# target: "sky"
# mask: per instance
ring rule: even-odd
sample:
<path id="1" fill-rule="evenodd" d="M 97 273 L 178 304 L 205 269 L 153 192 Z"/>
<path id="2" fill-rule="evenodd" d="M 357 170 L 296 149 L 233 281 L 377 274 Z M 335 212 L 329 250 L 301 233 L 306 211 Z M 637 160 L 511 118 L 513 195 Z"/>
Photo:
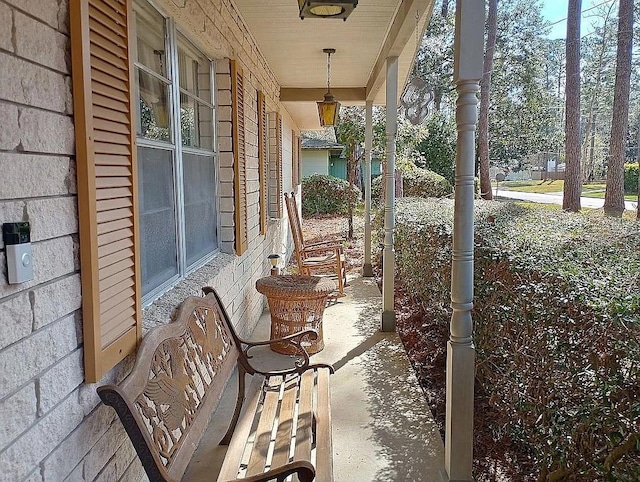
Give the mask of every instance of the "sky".
<path id="1" fill-rule="evenodd" d="M 553 39 L 566 37 L 566 21 L 568 4 L 568 0 L 542 0 L 543 5 L 542 14 L 545 19 L 553 23 L 558 22 L 551 27 L 549 38 Z M 586 33 L 591 30 L 590 25 L 590 20 L 588 17 L 592 12 L 586 10 L 592 7 L 604 3 L 609 3 L 616 0 L 582 0 L 582 9 L 583 13 L 582 26 L 582 34 Z"/>

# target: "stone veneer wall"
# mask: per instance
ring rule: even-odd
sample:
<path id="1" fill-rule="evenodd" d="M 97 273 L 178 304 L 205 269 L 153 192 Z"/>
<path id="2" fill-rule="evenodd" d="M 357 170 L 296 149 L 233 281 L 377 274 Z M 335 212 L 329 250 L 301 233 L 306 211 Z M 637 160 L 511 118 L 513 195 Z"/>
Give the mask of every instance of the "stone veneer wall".
<path id="1" fill-rule="evenodd" d="M 134 450 L 113 411 L 100 403 L 93 384 L 83 383 L 80 279 L 78 250 L 73 113 L 67 0 L 0 0 L 0 222 L 31 221 L 35 280 L 20 285 L 6 284 L 4 246 L 0 240 L 0 445 L 0 481 L 117 480 L 138 480 L 145 477 Z M 268 272 L 267 255 L 273 252 L 283 253 L 289 244 L 287 220 L 271 220 L 267 236 L 259 236 L 257 156 L 257 116 L 255 100 L 257 88 L 265 93 L 268 111 L 278 110 L 278 84 L 230 0 L 163 0 L 154 2 L 175 18 L 181 31 L 214 58 L 238 58 L 245 71 L 250 247 L 241 258 L 232 254 L 233 239 L 229 239 L 229 228 L 233 226 L 233 208 L 226 199 L 233 197 L 233 176 L 224 136 L 220 136 L 219 179 L 223 252 L 145 309 L 144 329 L 167 322 L 183 297 L 199 293 L 200 287 L 210 284 L 218 289 L 240 333 L 251 333 L 265 305 L 262 297 L 254 288 L 255 280 Z M 100 383 L 117 382 L 126 376 L 132 364 L 131 356 L 112 370 Z M 231 108 L 222 105 L 217 114 L 219 123 L 231 121 Z M 217 62 L 218 77 L 225 75 L 228 61 Z M 226 89 L 224 79 L 219 78 L 218 91 Z M 284 123 L 283 133 L 293 127 Z"/>

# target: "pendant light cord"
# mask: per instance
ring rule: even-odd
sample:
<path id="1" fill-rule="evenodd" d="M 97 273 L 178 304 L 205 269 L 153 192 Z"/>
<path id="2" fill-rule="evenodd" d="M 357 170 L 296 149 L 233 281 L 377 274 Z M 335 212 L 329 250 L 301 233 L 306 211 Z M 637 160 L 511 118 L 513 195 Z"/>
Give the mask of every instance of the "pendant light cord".
<path id="1" fill-rule="evenodd" d="M 328 55 L 327 68 L 327 82 L 328 90 L 329 94 L 331 92 L 330 87 L 330 81 L 331 77 L 330 73 L 331 59 L 330 61 L 331 53 L 332 52 L 328 52 L 327 55 Z"/>

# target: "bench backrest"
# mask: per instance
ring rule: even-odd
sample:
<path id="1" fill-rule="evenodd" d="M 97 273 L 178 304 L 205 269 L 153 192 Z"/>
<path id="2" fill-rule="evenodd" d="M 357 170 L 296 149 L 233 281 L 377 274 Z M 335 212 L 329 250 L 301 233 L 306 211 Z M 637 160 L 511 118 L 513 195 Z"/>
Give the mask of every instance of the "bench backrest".
<path id="1" fill-rule="evenodd" d="M 153 329 L 143 338 L 132 373 L 118 386 L 110 385 L 98 388 L 98 392 L 104 403 L 114 407 L 135 447 L 150 480 L 180 480 L 200 440 L 238 358 L 237 339 L 226 313 L 215 292 L 203 298 L 189 297 L 183 303 L 174 322 Z"/>

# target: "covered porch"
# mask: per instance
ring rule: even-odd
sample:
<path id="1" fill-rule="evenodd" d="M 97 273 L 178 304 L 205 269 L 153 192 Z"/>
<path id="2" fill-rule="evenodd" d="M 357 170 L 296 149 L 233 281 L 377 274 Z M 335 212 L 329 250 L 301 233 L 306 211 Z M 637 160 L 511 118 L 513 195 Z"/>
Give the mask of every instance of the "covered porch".
<path id="1" fill-rule="evenodd" d="M 280 102 L 301 129 L 319 128 L 316 101 L 322 99 L 325 70 L 317 68 L 324 60 L 323 49 L 336 49 L 330 61 L 331 69 L 327 76 L 336 99 L 345 105 L 366 105 L 364 170 L 365 188 L 365 254 L 363 276 L 372 277 L 371 203 L 372 112 L 374 104 L 386 106 L 386 152 L 383 172 L 386 196 L 384 210 L 383 278 L 377 332 L 372 332 L 372 338 L 390 336 L 395 340 L 394 279 L 395 266 L 394 239 L 395 168 L 398 100 L 411 71 L 422 34 L 429 21 L 434 5 L 433 0 L 419 0 L 360 2 L 346 22 L 326 19 L 307 19 L 303 21 L 290 16 L 291 5 L 280 2 L 267 5 L 256 0 L 237 0 L 239 9 L 281 83 Z M 473 442 L 474 372 L 475 356 L 471 312 L 473 305 L 473 224 L 475 137 L 479 85 L 483 71 L 485 6 L 477 0 L 456 0 L 454 82 L 457 93 L 456 116 L 458 135 L 456 153 L 455 199 L 451 294 L 452 317 L 447 352 L 447 396 L 444 459 L 416 457 L 425 462 L 422 472 L 390 480 L 437 480 L 431 471 L 433 461 L 442 466 L 439 476 L 442 480 L 472 480 Z M 426 442 L 423 448 L 433 455 L 431 442 Z M 350 350 L 356 350 L 362 342 L 356 341 Z M 336 477 L 343 476 L 336 466 Z M 341 363 L 339 356 L 330 362 Z"/>
<path id="2" fill-rule="evenodd" d="M 433 427 L 429 410 L 422 399 L 395 331 L 394 294 L 394 179 L 399 98 L 412 70 L 422 34 L 429 22 L 435 4 L 434 0 L 389 0 L 359 1 L 346 21 L 324 18 L 299 18 L 297 6 L 306 2 L 247 0 L 235 0 L 234 4 L 280 85 L 279 96 L 280 105 L 299 129 L 320 129 L 317 103 L 329 89 L 342 105 L 363 105 L 366 110 L 364 169 L 365 189 L 365 256 L 362 275 L 372 277 L 371 204 L 372 110 L 374 105 L 386 107 L 386 150 L 383 175 L 385 186 L 383 268 L 382 293 L 371 294 L 366 326 L 361 324 L 362 308 L 358 303 L 358 289 L 350 295 L 355 297 L 343 306 L 344 311 L 333 321 L 332 310 L 341 310 L 341 304 L 327 309 L 327 350 L 317 358 L 338 365 L 334 397 L 335 475 L 338 480 L 370 480 L 356 475 L 358 469 L 368 471 L 372 480 L 472 480 L 473 440 L 474 372 L 475 356 L 471 315 L 473 296 L 473 220 L 475 137 L 479 84 L 482 74 L 484 51 L 484 3 L 476 0 L 456 0 L 454 81 L 458 97 L 456 112 L 458 131 L 456 159 L 454 246 L 452 264 L 451 305 L 453 309 L 447 360 L 447 412 L 444 448 Z M 390 358 L 380 354 L 384 347 L 393 351 L 403 360 L 399 365 L 387 364 Z M 402 400 L 404 420 L 389 419 L 398 400 Z M 400 465 L 414 463 L 412 473 L 392 474 Z M 352 410 L 354 396 L 369 408 L 363 411 Z M 417 442 L 402 454 L 398 449 L 409 438 Z M 265 334 L 265 317 L 253 335 Z M 371 446 L 364 442 L 363 429 L 371 436 Z M 369 282 L 361 280 L 357 288 L 366 288 Z M 359 416 L 361 424 L 354 430 L 353 423 Z M 341 410 L 341 398 L 347 402 L 347 409 Z M 392 390 L 404 390 L 399 399 Z M 423 422 L 412 424 L 413 415 Z M 376 430 L 384 427 L 382 431 L 376 440 Z M 336 50 L 327 58 L 327 49 Z M 341 378 L 354 369 L 354 375 Z M 347 453 L 339 454 L 341 445 Z"/>

